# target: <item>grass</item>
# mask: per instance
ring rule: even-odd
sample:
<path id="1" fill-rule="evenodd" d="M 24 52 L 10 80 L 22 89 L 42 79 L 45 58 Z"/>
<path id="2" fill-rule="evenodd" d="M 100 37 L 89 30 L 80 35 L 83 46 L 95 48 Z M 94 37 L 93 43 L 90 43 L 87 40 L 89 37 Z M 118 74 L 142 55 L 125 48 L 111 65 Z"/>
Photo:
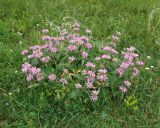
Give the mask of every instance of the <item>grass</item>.
<path id="1" fill-rule="evenodd" d="M 159 21 L 160 17 L 160 12 L 158 11 L 160 7 L 160 0 L 110 0 L 31 0 L 0 0 L 0 127 L 8 128 L 9 127 L 23 128 L 27 127 L 31 128 L 38 127 L 46 128 L 55 127 L 79 127 L 88 128 L 92 127 L 99 128 L 156 128 L 160 128 L 160 71 L 160 25 Z M 133 92 L 138 99 L 139 110 L 134 111 L 126 107 L 123 101 L 110 100 L 106 101 L 100 101 L 90 106 L 84 103 L 77 101 L 72 101 L 64 103 L 60 102 L 56 102 L 52 100 L 48 101 L 43 92 L 37 93 L 38 89 L 26 89 L 28 85 L 25 80 L 25 79 L 20 70 L 22 62 L 22 58 L 20 54 L 21 50 L 33 44 L 39 44 L 40 32 L 43 27 L 43 21 L 46 17 L 57 25 L 59 25 L 65 21 L 64 17 L 69 17 L 77 19 L 82 25 L 89 27 L 93 32 L 93 36 L 98 43 L 106 42 L 108 37 L 116 31 L 120 31 L 122 34 L 121 49 L 125 46 L 134 45 L 139 51 L 143 55 L 142 58 L 146 62 L 146 66 L 149 67 L 152 65 L 156 68 L 148 70 L 143 70 L 139 79 L 139 85 L 135 84 L 135 89 Z M 151 59 L 147 59 L 147 56 L 151 56 Z M 18 32 L 23 33 L 19 36 Z"/>

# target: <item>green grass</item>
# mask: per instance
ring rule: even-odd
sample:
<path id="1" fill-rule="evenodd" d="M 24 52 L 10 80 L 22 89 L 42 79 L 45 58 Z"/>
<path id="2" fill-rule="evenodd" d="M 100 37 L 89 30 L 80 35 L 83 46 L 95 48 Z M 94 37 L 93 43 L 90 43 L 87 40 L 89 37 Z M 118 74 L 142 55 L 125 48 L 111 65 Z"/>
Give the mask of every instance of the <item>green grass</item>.
<path id="1" fill-rule="evenodd" d="M 54 127 L 58 128 L 69 127 L 77 127 L 88 128 L 92 127 L 97 128 L 160 128 L 160 101 L 159 103 L 160 95 L 160 23 L 158 23 L 160 18 L 160 11 L 155 13 L 150 20 L 150 25 L 149 22 L 150 14 L 155 9 L 160 7 L 160 0 L 0 0 L 0 127 L 9 127 L 22 128 L 27 127 L 32 128 L 36 127 L 49 128 Z M 42 21 L 46 17 L 57 25 L 59 25 L 64 22 L 64 17 L 69 17 L 77 19 L 81 24 L 90 28 L 93 32 L 94 39 L 99 43 L 107 41 L 107 38 L 116 31 L 120 31 L 122 34 L 121 48 L 132 45 L 135 46 L 142 55 L 142 59 L 146 62 L 147 67 L 154 65 L 155 69 L 143 70 L 138 80 L 139 85 L 135 84 L 135 90 L 133 91 L 138 100 L 139 110 L 135 111 L 131 110 L 125 106 L 123 101 L 109 100 L 104 102 L 100 100 L 99 102 L 89 106 L 85 103 L 78 101 L 72 101 L 64 103 L 51 100 L 49 101 L 43 93 L 37 94 L 38 89 L 26 89 L 29 84 L 26 81 L 20 70 L 22 62 L 22 58 L 20 54 L 21 50 L 33 44 L 39 44 L 40 32 L 43 27 Z M 18 31 L 22 33 L 22 35 L 17 35 Z M 147 59 L 147 56 L 151 56 L 151 59 Z M 19 43 L 21 40 L 22 44 Z"/>

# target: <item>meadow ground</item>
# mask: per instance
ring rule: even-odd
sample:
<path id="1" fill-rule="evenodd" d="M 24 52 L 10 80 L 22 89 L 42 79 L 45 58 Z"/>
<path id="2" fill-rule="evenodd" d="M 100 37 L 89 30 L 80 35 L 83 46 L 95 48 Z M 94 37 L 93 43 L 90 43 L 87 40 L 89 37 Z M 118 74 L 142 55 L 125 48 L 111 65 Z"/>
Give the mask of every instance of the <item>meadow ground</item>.
<path id="1" fill-rule="evenodd" d="M 160 0 L 0 0 L 0 127 L 13 127 L 18 128 L 31 127 L 29 128 L 40 127 L 47 128 L 54 127 L 58 128 L 67 127 L 77 127 L 88 128 L 92 127 L 97 128 L 160 128 L 160 58 Z M 103 102 L 104 101 L 99 101 L 94 107 L 90 107 L 78 101 L 76 102 L 71 102 L 65 108 L 63 103 L 57 103 L 53 101 L 47 101 L 46 97 L 34 92 L 38 90 L 25 89 L 29 86 L 21 72 L 22 58 L 20 54 L 21 50 L 33 44 L 38 44 L 40 37 L 40 32 L 43 27 L 41 25 L 46 16 L 50 21 L 54 21 L 57 26 L 64 22 L 63 17 L 71 17 L 76 19 L 85 26 L 89 27 L 93 32 L 93 36 L 97 43 L 105 42 L 109 36 L 113 34 L 116 31 L 120 31 L 122 34 L 121 48 L 131 45 L 135 46 L 142 55 L 142 59 L 146 62 L 146 67 L 150 68 L 149 70 L 143 70 L 140 78 L 139 76 L 140 85 L 135 85 L 134 95 L 138 98 L 138 102 L 139 110 L 135 111 L 131 110 L 124 105 L 124 102 L 120 101 L 119 102 L 115 99 Z M 149 67 L 154 65 L 154 69 Z M 150 59 L 146 58 L 150 55 Z"/>

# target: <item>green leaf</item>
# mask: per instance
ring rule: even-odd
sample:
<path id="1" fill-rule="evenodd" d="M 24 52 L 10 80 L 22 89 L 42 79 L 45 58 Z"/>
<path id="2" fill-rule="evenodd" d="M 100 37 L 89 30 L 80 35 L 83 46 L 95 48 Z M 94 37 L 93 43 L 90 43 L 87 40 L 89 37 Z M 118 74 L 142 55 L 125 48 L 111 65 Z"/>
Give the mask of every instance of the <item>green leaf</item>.
<path id="1" fill-rule="evenodd" d="M 69 98 L 70 98 L 73 99 L 71 98 L 76 99 L 79 95 L 79 91 L 80 90 L 76 89 L 74 90 L 69 94 Z"/>
<path id="2" fill-rule="evenodd" d="M 31 64 L 33 65 L 37 65 L 38 63 L 38 59 L 37 58 L 33 58 Z"/>
<path id="3" fill-rule="evenodd" d="M 80 80 L 85 80 L 85 77 L 83 75 L 79 74 L 75 74 L 74 77 Z"/>
<path id="4" fill-rule="evenodd" d="M 45 70 L 44 68 L 44 73 L 47 75 L 49 75 L 53 73 L 53 68 L 49 67 L 48 66 Z"/>

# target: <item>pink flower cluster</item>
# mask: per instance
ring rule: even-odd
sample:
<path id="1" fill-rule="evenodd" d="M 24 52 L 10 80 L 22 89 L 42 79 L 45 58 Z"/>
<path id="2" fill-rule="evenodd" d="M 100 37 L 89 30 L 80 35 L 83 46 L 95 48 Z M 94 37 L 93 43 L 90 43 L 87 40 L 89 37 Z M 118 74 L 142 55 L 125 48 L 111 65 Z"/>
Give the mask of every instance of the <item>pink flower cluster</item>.
<path id="1" fill-rule="evenodd" d="M 90 92 L 90 98 L 93 102 L 98 100 L 98 95 L 100 92 L 99 88 L 103 89 L 109 79 L 111 74 L 119 75 L 121 77 L 113 78 L 114 79 L 124 79 L 126 71 L 132 71 L 132 77 L 138 76 L 140 71 L 139 70 L 140 65 L 141 67 L 145 63 L 139 60 L 139 55 L 135 51 L 137 50 L 133 47 L 130 47 L 125 49 L 125 50 L 122 54 L 118 50 L 117 45 L 120 40 L 120 33 L 116 32 L 112 37 L 112 44 L 107 46 L 102 47 L 99 49 L 94 47 L 92 43 L 92 30 L 86 29 L 87 36 L 80 34 L 80 25 L 76 20 L 72 26 L 71 32 L 65 29 L 61 29 L 59 37 L 54 37 L 48 34 L 52 32 L 47 29 L 42 29 L 42 39 L 45 44 L 32 46 L 28 49 L 22 51 L 20 55 L 26 55 L 27 62 L 22 65 L 22 71 L 26 76 L 27 81 L 31 81 L 33 80 L 40 81 L 44 80 L 44 82 L 53 82 L 59 85 L 71 85 L 68 83 L 74 84 L 77 89 L 81 89 L 87 88 Z M 119 90 L 124 93 L 128 92 L 131 85 L 130 79 L 123 81 L 123 83 L 119 86 Z M 82 80 L 81 78 L 77 78 L 77 74 L 82 76 Z M 121 57 L 123 57 L 123 61 L 119 64 Z M 47 72 L 45 75 L 46 70 L 45 69 L 49 70 L 49 76 Z M 34 60 L 37 62 L 31 65 Z"/>
<path id="2" fill-rule="evenodd" d="M 111 59 L 111 56 L 106 54 L 104 54 L 100 57 L 103 59 Z"/>
<path id="3" fill-rule="evenodd" d="M 140 61 L 136 61 L 136 62 L 135 64 L 134 59 L 138 59 L 139 55 L 135 53 L 135 50 L 137 50 L 133 47 L 129 47 L 131 48 L 126 48 L 126 52 L 122 53 L 124 54 L 124 60 L 125 58 L 124 62 L 122 62 L 117 70 L 118 73 L 120 77 L 122 77 L 128 68 L 131 67 L 133 68 L 133 76 L 137 76 L 139 73 L 139 69 L 136 67 L 132 67 L 136 65 L 136 64 L 139 65 L 144 65 L 144 62 Z"/>
<path id="4" fill-rule="evenodd" d="M 102 69 L 98 70 L 98 72 L 97 79 L 101 81 L 101 82 L 105 82 L 107 79 L 107 74 L 106 76 L 107 70 L 105 69 Z"/>
<path id="5" fill-rule="evenodd" d="M 133 65 L 133 63 L 129 61 L 124 61 L 124 63 L 123 61 L 117 70 L 118 73 L 120 77 L 122 77 L 126 71 L 129 67 L 129 66 Z"/>
<path id="6" fill-rule="evenodd" d="M 56 80 L 56 75 L 54 74 L 52 74 L 48 76 L 48 78 L 51 82 L 52 81 Z"/>
<path id="7" fill-rule="evenodd" d="M 94 89 L 91 93 L 91 100 L 93 101 L 97 101 L 98 99 L 98 97 L 99 91 L 95 90 Z"/>
<path id="8" fill-rule="evenodd" d="M 87 78 L 86 85 L 87 88 L 95 88 L 93 85 L 93 83 L 95 79 L 96 75 L 94 71 L 90 70 L 89 69 L 86 73 L 87 77 L 85 78 Z"/>
<path id="9" fill-rule="evenodd" d="M 69 51 L 74 51 L 78 48 L 74 45 L 69 45 L 68 48 Z"/>
<path id="10" fill-rule="evenodd" d="M 43 29 L 42 32 L 43 33 L 45 34 L 49 32 L 49 30 L 47 29 Z"/>
<path id="11" fill-rule="evenodd" d="M 83 58 L 87 58 L 88 57 L 88 53 L 84 51 L 81 53 L 81 54 Z"/>
<path id="12" fill-rule="evenodd" d="M 119 52 L 114 49 L 110 47 L 107 46 L 102 49 L 105 51 L 106 51 L 110 52 L 114 54 L 119 54 L 117 53 Z"/>
<path id="13" fill-rule="evenodd" d="M 41 61 L 47 63 L 52 59 L 48 56 L 47 57 L 43 57 L 42 56 Z"/>
<path id="14" fill-rule="evenodd" d="M 44 79 L 44 77 L 43 73 L 42 73 L 40 68 L 32 67 L 32 65 L 28 63 L 24 63 L 22 66 L 22 72 L 26 74 L 27 77 L 26 78 L 27 81 L 35 80 L 40 81 Z"/>
<path id="15" fill-rule="evenodd" d="M 23 50 L 21 53 L 21 55 L 25 55 L 29 53 L 29 51 L 27 50 Z"/>
<path id="16" fill-rule="evenodd" d="M 86 67 L 91 68 L 95 68 L 95 64 L 91 63 L 92 62 L 87 62 L 86 65 Z"/>
<path id="17" fill-rule="evenodd" d="M 68 58 L 70 62 L 72 62 L 76 60 L 76 58 L 72 56 L 71 56 Z"/>
<path id="18" fill-rule="evenodd" d="M 90 43 L 86 43 L 85 46 L 86 48 L 90 49 L 94 46 Z"/>
<path id="19" fill-rule="evenodd" d="M 124 93 L 126 93 L 131 85 L 130 81 L 129 80 L 125 80 L 124 82 L 123 80 L 123 85 L 119 86 L 119 90 Z"/>

